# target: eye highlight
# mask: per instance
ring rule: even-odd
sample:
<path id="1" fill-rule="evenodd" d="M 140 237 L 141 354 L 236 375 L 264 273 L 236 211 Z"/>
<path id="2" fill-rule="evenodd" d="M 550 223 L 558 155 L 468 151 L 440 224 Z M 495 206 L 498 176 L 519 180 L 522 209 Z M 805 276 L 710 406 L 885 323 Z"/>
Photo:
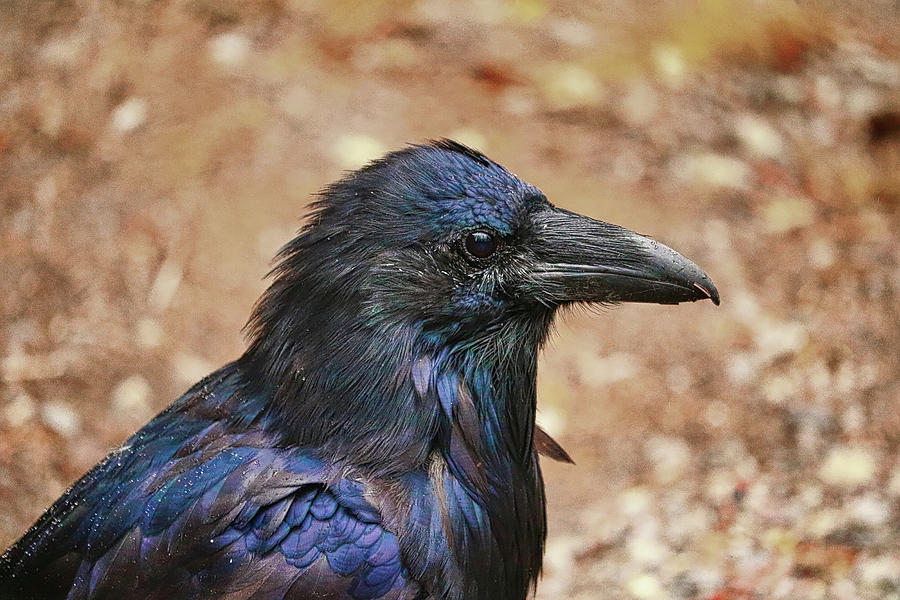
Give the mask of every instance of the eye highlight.
<path id="1" fill-rule="evenodd" d="M 482 259 L 489 257 L 498 249 L 498 243 L 494 235 L 485 231 L 473 231 L 467 235 L 464 241 L 464 246 L 467 253 L 474 257 Z"/>

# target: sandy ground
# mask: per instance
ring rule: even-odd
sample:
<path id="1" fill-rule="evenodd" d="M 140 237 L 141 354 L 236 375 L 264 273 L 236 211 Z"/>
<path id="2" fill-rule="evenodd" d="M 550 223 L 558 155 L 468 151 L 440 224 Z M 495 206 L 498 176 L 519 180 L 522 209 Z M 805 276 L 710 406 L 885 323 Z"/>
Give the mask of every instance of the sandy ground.
<path id="1" fill-rule="evenodd" d="M 371 3 L 231 0 L 38 2 L 14 0 L 0 5 L 0 548 L 12 542 L 71 482 L 201 376 L 242 352 L 242 328 L 275 250 L 294 233 L 312 193 L 347 170 L 405 143 L 446 136 L 474 145 L 543 190 L 555 203 L 653 235 L 703 265 L 721 290 L 723 305 L 635 306 L 563 315 L 540 370 L 540 419 L 574 456 L 578 466 L 546 465 L 551 533 L 539 598 L 900 599 L 900 239 L 900 11 L 895 2 L 618 1 L 605 3 L 509 1 Z"/>

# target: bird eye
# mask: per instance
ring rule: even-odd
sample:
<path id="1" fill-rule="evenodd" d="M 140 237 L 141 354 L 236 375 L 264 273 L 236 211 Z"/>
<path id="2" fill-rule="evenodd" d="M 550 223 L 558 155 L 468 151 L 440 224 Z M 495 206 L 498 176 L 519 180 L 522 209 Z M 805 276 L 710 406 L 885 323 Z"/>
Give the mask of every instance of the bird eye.
<path id="1" fill-rule="evenodd" d="M 493 254 L 496 250 L 498 245 L 496 239 L 489 233 L 482 231 L 476 231 L 468 234 L 464 242 L 465 250 L 471 255 L 477 258 L 486 258 Z"/>

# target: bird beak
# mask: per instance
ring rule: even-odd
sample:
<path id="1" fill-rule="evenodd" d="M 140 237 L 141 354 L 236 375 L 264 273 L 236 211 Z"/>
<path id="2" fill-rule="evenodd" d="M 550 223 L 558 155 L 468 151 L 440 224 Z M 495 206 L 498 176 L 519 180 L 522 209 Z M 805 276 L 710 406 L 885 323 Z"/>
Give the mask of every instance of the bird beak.
<path id="1" fill-rule="evenodd" d="M 668 304 L 709 299 L 717 306 L 720 301 L 718 291 L 708 275 L 690 260 L 661 243 L 622 227 L 593 219 L 561 209 L 552 208 L 534 214 L 535 237 L 538 241 L 535 247 L 537 261 L 530 278 L 534 293 L 546 303 L 591 302 L 638 302 Z"/>

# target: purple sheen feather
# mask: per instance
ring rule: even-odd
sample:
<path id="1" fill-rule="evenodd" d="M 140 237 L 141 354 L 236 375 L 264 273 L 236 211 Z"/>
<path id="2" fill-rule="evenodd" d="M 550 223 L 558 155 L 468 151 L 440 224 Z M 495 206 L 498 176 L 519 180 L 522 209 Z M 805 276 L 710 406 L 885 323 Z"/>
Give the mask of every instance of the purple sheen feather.
<path id="1" fill-rule="evenodd" d="M 310 513 L 317 519 L 321 521 L 327 520 L 334 514 L 338 507 L 337 503 L 333 496 L 323 489 L 317 495 L 310 507 Z"/>
<path id="2" fill-rule="evenodd" d="M 372 546 L 366 559 L 367 563 L 373 566 L 379 566 L 397 560 L 399 552 L 396 537 L 388 532 L 383 532 L 380 540 L 377 546 Z"/>
<path id="3" fill-rule="evenodd" d="M 327 561 L 333 570 L 340 575 L 346 576 L 350 575 L 359 569 L 366 561 L 366 554 L 364 550 L 359 547 L 352 544 L 344 544 L 329 552 L 325 553 Z"/>

